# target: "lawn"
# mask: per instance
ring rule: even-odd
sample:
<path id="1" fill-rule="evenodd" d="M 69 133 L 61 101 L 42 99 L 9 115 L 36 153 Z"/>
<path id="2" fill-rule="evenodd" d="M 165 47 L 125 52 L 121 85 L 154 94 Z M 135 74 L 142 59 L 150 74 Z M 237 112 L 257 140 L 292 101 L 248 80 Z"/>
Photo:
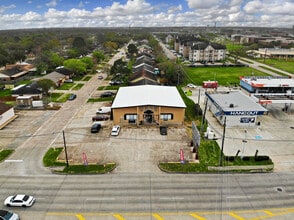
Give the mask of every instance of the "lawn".
<path id="1" fill-rule="evenodd" d="M 287 59 L 289 60 L 281 59 L 272 59 L 267 58 L 267 59 L 259 59 L 255 60 L 257 61 L 264 64 L 280 69 L 286 71 L 290 73 L 294 73 L 294 59 Z"/>
<path id="2" fill-rule="evenodd" d="M 184 69 L 186 73 L 188 78 L 186 83 L 192 83 L 198 85 L 202 85 L 203 80 L 204 81 L 209 81 L 207 80 L 214 81 L 214 80 L 218 81 L 219 85 L 227 86 L 232 85 L 239 85 L 241 75 L 242 76 L 251 76 L 253 72 L 255 76 L 265 76 L 269 74 L 267 74 L 251 68 L 249 67 L 184 67 Z"/>
<path id="3" fill-rule="evenodd" d="M 79 83 L 75 85 L 72 89 L 73 90 L 78 90 L 84 86 L 84 84 Z"/>

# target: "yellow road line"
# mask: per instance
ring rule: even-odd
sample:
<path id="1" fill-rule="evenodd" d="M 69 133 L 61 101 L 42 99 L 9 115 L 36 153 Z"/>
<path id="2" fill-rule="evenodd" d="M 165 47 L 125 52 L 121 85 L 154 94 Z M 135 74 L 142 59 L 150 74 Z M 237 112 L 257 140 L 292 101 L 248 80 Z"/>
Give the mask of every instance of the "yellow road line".
<path id="1" fill-rule="evenodd" d="M 164 220 L 164 218 L 162 218 L 159 214 L 155 213 L 151 215 L 157 220 Z"/>
<path id="2" fill-rule="evenodd" d="M 119 214 L 115 214 L 113 215 L 116 219 L 121 220 L 126 220 Z"/>
<path id="3" fill-rule="evenodd" d="M 197 219 L 198 220 L 206 220 L 206 218 L 202 217 L 195 213 L 192 213 L 189 215 Z"/>
<path id="4" fill-rule="evenodd" d="M 235 213 L 231 212 L 227 213 L 232 217 L 238 220 L 246 220 L 244 218 L 240 216 Z"/>
<path id="5" fill-rule="evenodd" d="M 78 219 L 79 220 L 85 220 L 85 218 L 80 214 L 76 214 L 76 216 Z"/>

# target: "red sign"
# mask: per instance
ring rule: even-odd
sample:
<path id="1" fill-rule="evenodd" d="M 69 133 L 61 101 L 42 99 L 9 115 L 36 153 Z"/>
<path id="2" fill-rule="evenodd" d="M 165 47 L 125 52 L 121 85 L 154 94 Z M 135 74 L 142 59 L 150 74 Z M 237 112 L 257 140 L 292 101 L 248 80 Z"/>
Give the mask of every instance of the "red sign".
<path id="1" fill-rule="evenodd" d="M 88 165 L 88 161 L 87 158 L 86 153 L 83 152 L 82 156 L 83 158 L 84 165 L 88 166 L 86 165 Z"/>
<path id="2" fill-rule="evenodd" d="M 184 162 L 184 154 L 183 149 L 180 149 L 180 159 L 183 164 Z"/>

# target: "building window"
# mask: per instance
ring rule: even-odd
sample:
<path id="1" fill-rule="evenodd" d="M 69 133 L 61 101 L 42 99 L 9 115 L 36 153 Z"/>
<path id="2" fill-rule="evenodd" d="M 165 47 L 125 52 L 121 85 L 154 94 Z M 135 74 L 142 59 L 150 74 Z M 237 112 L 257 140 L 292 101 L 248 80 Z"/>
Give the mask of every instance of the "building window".
<path id="1" fill-rule="evenodd" d="M 166 113 L 164 114 L 160 114 L 160 119 L 165 121 L 170 120 L 174 119 L 173 118 L 173 114 L 171 113 Z"/>
<path id="2" fill-rule="evenodd" d="M 124 120 L 128 120 L 129 123 L 136 123 L 137 118 L 137 114 L 125 114 L 124 116 Z"/>

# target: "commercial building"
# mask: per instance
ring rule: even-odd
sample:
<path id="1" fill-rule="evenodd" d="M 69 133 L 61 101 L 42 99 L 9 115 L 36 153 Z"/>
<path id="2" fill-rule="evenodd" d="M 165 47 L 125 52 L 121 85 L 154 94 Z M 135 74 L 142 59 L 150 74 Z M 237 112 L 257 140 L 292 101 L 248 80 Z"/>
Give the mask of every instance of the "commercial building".
<path id="1" fill-rule="evenodd" d="M 131 124 L 134 125 L 183 125 L 184 121 L 185 111 L 186 106 L 181 97 L 176 87 L 168 86 L 146 85 L 141 85 L 137 86 L 120 87 L 113 102 L 112 106 L 112 110 L 113 120 L 114 124 L 127 125 Z"/>
<path id="2" fill-rule="evenodd" d="M 223 126 L 226 120 L 226 126 L 230 127 L 237 126 L 246 127 L 250 126 L 254 126 L 259 123 L 258 118 L 259 116 L 264 115 L 268 113 L 267 109 L 266 109 L 256 102 L 249 96 L 240 91 L 230 91 L 232 92 L 214 93 L 205 93 L 207 100 L 206 104 L 208 109 L 212 112 L 215 117 Z"/>

